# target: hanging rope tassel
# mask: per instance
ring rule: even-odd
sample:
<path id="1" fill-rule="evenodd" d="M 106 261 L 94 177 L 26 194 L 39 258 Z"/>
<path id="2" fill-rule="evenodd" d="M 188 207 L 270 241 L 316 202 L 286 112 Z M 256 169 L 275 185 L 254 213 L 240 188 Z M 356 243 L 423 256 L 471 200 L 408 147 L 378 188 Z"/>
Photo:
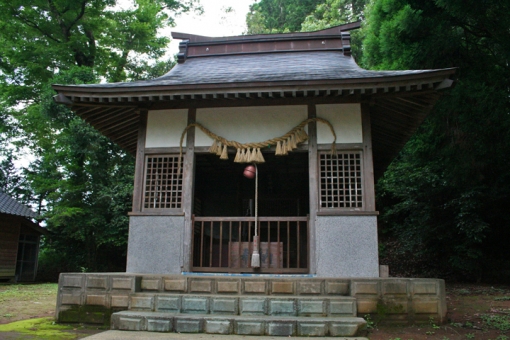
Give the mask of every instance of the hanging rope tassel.
<path id="1" fill-rule="evenodd" d="M 221 154 L 220 159 L 224 160 L 228 160 L 228 152 L 227 147 L 225 144 L 223 147 L 223 150 Z"/>
<path id="2" fill-rule="evenodd" d="M 287 143 L 284 140 L 282 143 L 282 155 L 288 155 Z"/>
<path id="3" fill-rule="evenodd" d="M 234 161 L 236 163 L 241 163 L 240 161 L 241 151 L 238 147 L 237 150 L 236 155 Z"/>
<path id="4" fill-rule="evenodd" d="M 245 151 L 245 149 L 242 149 L 239 157 L 239 163 L 245 163 L 246 156 Z"/>
<path id="5" fill-rule="evenodd" d="M 290 137 L 289 137 L 286 142 L 287 153 L 292 151 L 293 150 L 292 146 L 292 142 Z"/>
<path id="6" fill-rule="evenodd" d="M 186 126 L 181 135 L 179 145 L 178 174 L 182 174 L 182 167 L 181 163 L 183 155 L 183 147 L 184 139 L 189 129 L 194 128 L 198 128 L 213 140 L 213 143 L 209 149 L 209 152 L 214 153 L 224 159 L 228 158 L 228 151 L 225 151 L 226 155 L 224 155 L 224 146 L 229 147 L 233 147 L 242 150 L 237 161 L 246 163 L 253 159 L 253 152 L 260 148 L 268 146 L 276 145 L 276 150 L 275 155 L 286 155 L 291 151 L 296 148 L 298 144 L 309 139 L 304 127 L 313 122 L 319 122 L 328 126 L 333 137 L 331 149 L 332 154 L 336 154 L 336 147 L 335 145 L 337 137 L 332 124 L 325 119 L 318 117 L 312 117 L 304 120 L 292 129 L 282 136 L 266 140 L 262 142 L 246 143 L 242 144 L 236 141 L 230 141 L 212 132 L 199 123 L 195 122 Z"/>
<path id="7" fill-rule="evenodd" d="M 243 161 L 244 163 L 248 163 L 251 156 L 251 153 L 249 148 L 244 149 L 246 150 L 244 155 L 244 159 Z"/>
<path id="8" fill-rule="evenodd" d="M 257 162 L 260 163 L 264 163 L 265 161 L 265 160 L 261 151 L 259 148 L 257 148 L 256 159 Z"/>
<path id="9" fill-rule="evenodd" d="M 257 153 L 255 148 L 253 148 L 250 155 L 249 162 L 251 163 L 255 163 L 257 162 L 256 157 L 257 159 Z"/>
<path id="10" fill-rule="evenodd" d="M 216 154 L 217 156 L 221 156 L 222 152 L 222 146 L 221 142 L 218 142 L 217 145 Z"/>
<path id="11" fill-rule="evenodd" d="M 217 141 L 218 140 L 214 140 L 213 143 L 209 149 L 209 152 L 215 154 L 216 154 L 218 148 Z"/>
<path id="12" fill-rule="evenodd" d="M 282 143 L 279 141 L 278 140 L 276 147 L 275 156 L 281 156 L 282 154 Z"/>
<path id="13" fill-rule="evenodd" d="M 296 137 L 295 139 L 295 134 L 294 134 L 290 137 L 291 139 L 291 144 L 293 149 L 296 149 L 297 148 Z"/>

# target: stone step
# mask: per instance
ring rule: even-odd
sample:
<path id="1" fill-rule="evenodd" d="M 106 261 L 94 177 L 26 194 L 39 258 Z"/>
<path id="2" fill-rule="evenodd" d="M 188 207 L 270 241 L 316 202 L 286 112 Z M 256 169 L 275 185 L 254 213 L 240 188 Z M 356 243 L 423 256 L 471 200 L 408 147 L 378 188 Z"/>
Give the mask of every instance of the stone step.
<path id="1" fill-rule="evenodd" d="M 172 313 L 197 314 L 247 315 L 292 316 L 324 317 L 328 316 L 332 317 L 353 316 L 357 315 L 356 299 L 352 297 L 337 296 L 333 297 L 287 296 L 241 296 L 207 295 L 153 294 L 137 293 L 129 296 L 129 310 L 148 311 Z"/>
<path id="2" fill-rule="evenodd" d="M 111 329 L 117 330 L 136 331 L 163 332 L 192 333 L 225 334 L 250 335 L 291 336 L 354 336 L 366 326 L 366 320 L 356 317 L 321 317 L 257 316 L 221 315 L 199 314 L 181 314 L 133 311 L 123 311 L 112 314 L 111 323 Z"/>
<path id="3" fill-rule="evenodd" d="M 211 294 L 242 295 L 246 294 L 251 295 L 309 295 L 316 296 L 320 295 L 325 296 L 350 296 L 351 290 L 350 280 L 334 279 L 323 279 L 296 277 L 224 277 L 220 276 L 214 277 L 158 276 L 145 276 L 138 278 L 135 284 L 137 292 L 185 294 Z M 121 280 L 127 280 L 124 278 L 117 278 L 118 284 L 126 284 Z"/>

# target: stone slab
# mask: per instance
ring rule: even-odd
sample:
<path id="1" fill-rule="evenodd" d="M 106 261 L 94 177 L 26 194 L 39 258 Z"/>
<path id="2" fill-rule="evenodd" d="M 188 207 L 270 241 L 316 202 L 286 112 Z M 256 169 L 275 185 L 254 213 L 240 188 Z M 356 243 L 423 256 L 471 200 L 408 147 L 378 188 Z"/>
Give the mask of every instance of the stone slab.
<path id="1" fill-rule="evenodd" d="M 327 322 L 299 322 L 298 325 L 298 330 L 297 335 L 300 336 L 304 336 L 308 337 L 312 336 L 315 337 L 319 336 L 323 337 L 327 335 L 328 333 L 328 326 Z"/>
<path id="2" fill-rule="evenodd" d="M 267 294 L 267 285 L 265 281 L 244 281 L 244 293 L 259 294 Z"/>
<path id="3" fill-rule="evenodd" d="M 260 320 L 255 320 L 253 321 L 236 321 L 235 324 L 235 333 L 238 335 L 264 335 L 265 333 L 265 322 Z"/>
<path id="4" fill-rule="evenodd" d="M 267 312 L 267 298 L 241 297 L 239 301 L 239 307 L 241 315 L 265 315 Z"/>
<path id="5" fill-rule="evenodd" d="M 347 282 L 325 281 L 325 290 L 328 295 L 339 295 L 344 296 L 349 295 L 349 283 Z"/>
<path id="6" fill-rule="evenodd" d="M 308 282 L 304 281 L 298 283 L 298 287 L 299 294 L 306 295 L 320 295 L 322 292 L 322 281 L 312 281 Z"/>
<path id="7" fill-rule="evenodd" d="M 196 340 L 197 338 L 196 334 L 178 333 L 139 332 L 135 331 L 130 332 L 115 330 L 109 330 L 84 338 L 88 340 L 137 340 L 141 339 L 148 340 Z M 208 334 L 200 334 L 200 340 L 222 340 L 226 338 L 222 335 Z M 338 337 L 334 340 L 369 340 L 367 337 Z M 229 335 L 227 340 L 247 340 L 246 335 Z M 260 335 L 255 340 L 275 340 L 275 337 Z M 331 337 L 314 337 L 313 340 L 331 340 Z"/>
<path id="8" fill-rule="evenodd" d="M 266 334 L 272 336 L 292 336 L 296 335 L 296 322 L 289 320 L 271 320 L 266 322 Z"/>
<path id="9" fill-rule="evenodd" d="M 172 319 L 159 319 L 147 318 L 147 331 L 152 332 L 170 332 L 173 330 L 172 323 Z"/>
<path id="10" fill-rule="evenodd" d="M 240 285 L 240 281 L 217 281 L 217 293 L 230 293 L 235 294 L 239 293 Z"/>
<path id="11" fill-rule="evenodd" d="M 316 232 L 316 241 L 317 277 L 354 278 L 358 277 L 379 278 L 378 246 L 377 233 L 377 216 L 317 216 L 315 224 Z"/>
<path id="12" fill-rule="evenodd" d="M 199 319 L 191 319 L 175 318 L 174 323 L 175 331 L 179 333 L 201 333 L 203 330 L 202 323 L 203 325 L 203 320 Z"/>
<path id="13" fill-rule="evenodd" d="M 297 299 L 297 305 L 298 315 L 303 316 L 327 316 L 327 299 Z"/>
<path id="14" fill-rule="evenodd" d="M 329 306 L 329 315 L 334 316 L 356 316 L 357 313 L 356 302 L 353 298 L 352 300 L 331 300 Z"/>
<path id="15" fill-rule="evenodd" d="M 160 286 L 161 280 L 159 279 L 153 279 L 143 278 L 141 284 L 141 289 L 145 291 L 158 291 L 160 290 Z"/>
<path id="16" fill-rule="evenodd" d="M 165 291 L 178 292 L 186 292 L 187 288 L 187 280 L 185 279 L 166 279 L 168 280 L 164 280 L 164 289 Z"/>
<path id="17" fill-rule="evenodd" d="M 113 308 L 128 308 L 129 304 L 129 296 L 127 295 L 112 295 L 111 298 L 110 306 Z"/>
<path id="18" fill-rule="evenodd" d="M 212 280 L 191 280 L 190 285 L 190 292 L 195 293 L 212 293 Z"/>
<path id="19" fill-rule="evenodd" d="M 210 309 L 211 314 L 220 314 L 237 315 L 239 312 L 238 308 L 239 304 L 238 302 L 238 298 L 218 297 L 211 298 Z"/>
<path id="20" fill-rule="evenodd" d="M 175 295 L 170 296 L 158 295 L 156 297 L 155 310 L 159 312 L 172 312 L 177 313 L 181 311 L 181 296 Z"/>
<path id="21" fill-rule="evenodd" d="M 295 292 L 295 282 L 289 281 L 277 282 L 279 281 L 272 281 L 271 284 L 271 293 L 274 294 L 294 294 Z"/>
<path id="22" fill-rule="evenodd" d="M 230 320 L 224 319 L 226 320 L 214 320 L 206 319 L 204 329 L 205 327 L 205 333 L 212 334 L 232 334 L 233 330 L 233 322 Z"/>
<path id="23" fill-rule="evenodd" d="M 209 298 L 205 297 L 183 296 L 182 299 L 181 312 L 184 313 L 205 314 L 209 314 Z"/>
<path id="24" fill-rule="evenodd" d="M 152 274 L 156 273 L 165 275 L 170 274 L 181 274 L 181 268 L 182 250 L 185 224 L 185 220 L 184 216 L 130 216 L 128 242 L 127 265 L 126 271 L 129 273 L 142 273 Z"/>
<path id="25" fill-rule="evenodd" d="M 130 302 L 129 309 L 144 310 L 153 310 L 154 298 L 153 296 L 133 296 L 130 298 Z"/>
<path id="26" fill-rule="evenodd" d="M 87 276 L 86 281 L 87 281 L 86 286 L 89 289 L 95 289 L 106 290 L 108 287 L 108 277 L 106 276 Z"/>
<path id="27" fill-rule="evenodd" d="M 268 304 L 268 314 L 274 316 L 284 315 L 287 316 L 293 316 L 297 315 L 296 303 L 295 299 L 276 299 L 270 298 Z"/>

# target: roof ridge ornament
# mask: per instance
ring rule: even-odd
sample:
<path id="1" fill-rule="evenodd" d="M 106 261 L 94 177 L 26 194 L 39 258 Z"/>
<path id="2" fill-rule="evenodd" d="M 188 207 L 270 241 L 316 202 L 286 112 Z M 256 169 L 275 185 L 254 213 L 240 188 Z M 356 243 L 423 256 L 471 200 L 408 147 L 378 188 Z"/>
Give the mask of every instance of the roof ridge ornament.
<path id="1" fill-rule="evenodd" d="M 179 43 L 179 51 L 177 55 L 177 62 L 180 64 L 184 63 L 186 60 L 187 59 L 188 47 L 189 40 L 184 40 Z"/>
<path id="2" fill-rule="evenodd" d="M 351 47 L 350 43 L 351 39 L 350 36 L 350 32 L 348 32 L 342 31 L 341 34 L 342 46 L 343 54 L 346 56 L 351 56 Z"/>

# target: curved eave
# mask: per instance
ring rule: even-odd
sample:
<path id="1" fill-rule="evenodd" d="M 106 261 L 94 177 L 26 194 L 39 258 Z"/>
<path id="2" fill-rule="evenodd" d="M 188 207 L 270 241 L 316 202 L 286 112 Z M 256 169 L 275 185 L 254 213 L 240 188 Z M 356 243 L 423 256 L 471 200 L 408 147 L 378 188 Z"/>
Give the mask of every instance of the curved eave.
<path id="1" fill-rule="evenodd" d="M 81 97 L 100 98 L 113 97 L 125 98 L 146 97 L 150 95 L 180 95 L 224 93 L 263 92 L 275 91 L 312 90 L 324 88 L 359 89 L 380 89 L 441 82 L 455 73 L 456 69 L 452 68 L 395 76 L 385 76 L 348 79 L 316 80 L 249 82 L 234 82 L 186 84 L 153 84 L 146 82 L 140 84 L 134 83 L 105 84 L 91 85 L 52 85 L 57 92 L 62 93 L 68 97 Z"/>
<path id="2" fill-rule="evenodd" d="M 340 102 L 346 98 L 356 98 L 356 100 L 370 103 L 375 177 L 379 178 L 389 164 L 420 125 L 440 96 L 439 90 L 451 87 L 454 81 L 450 79 L 455 72 L 455 68 L 433 71 L 426 71 L 398 76 L 339 80 L 235 83 L 138 86 L 72 86 L 54 85 L 53 87 L 58 93 L 54 100 L 68 106 L 82 118 L 103 134 L 132 154 L 136 152 L 139 123 L 139 110 L 158 109 L 176 107 L 185 103 L 190 106 L 205 107 L 227 101 L 232 106 L 258 105 L 257 101 L 264 100 L 264 105 L 268 105 L 268 101 L 311 98 Z"/>

